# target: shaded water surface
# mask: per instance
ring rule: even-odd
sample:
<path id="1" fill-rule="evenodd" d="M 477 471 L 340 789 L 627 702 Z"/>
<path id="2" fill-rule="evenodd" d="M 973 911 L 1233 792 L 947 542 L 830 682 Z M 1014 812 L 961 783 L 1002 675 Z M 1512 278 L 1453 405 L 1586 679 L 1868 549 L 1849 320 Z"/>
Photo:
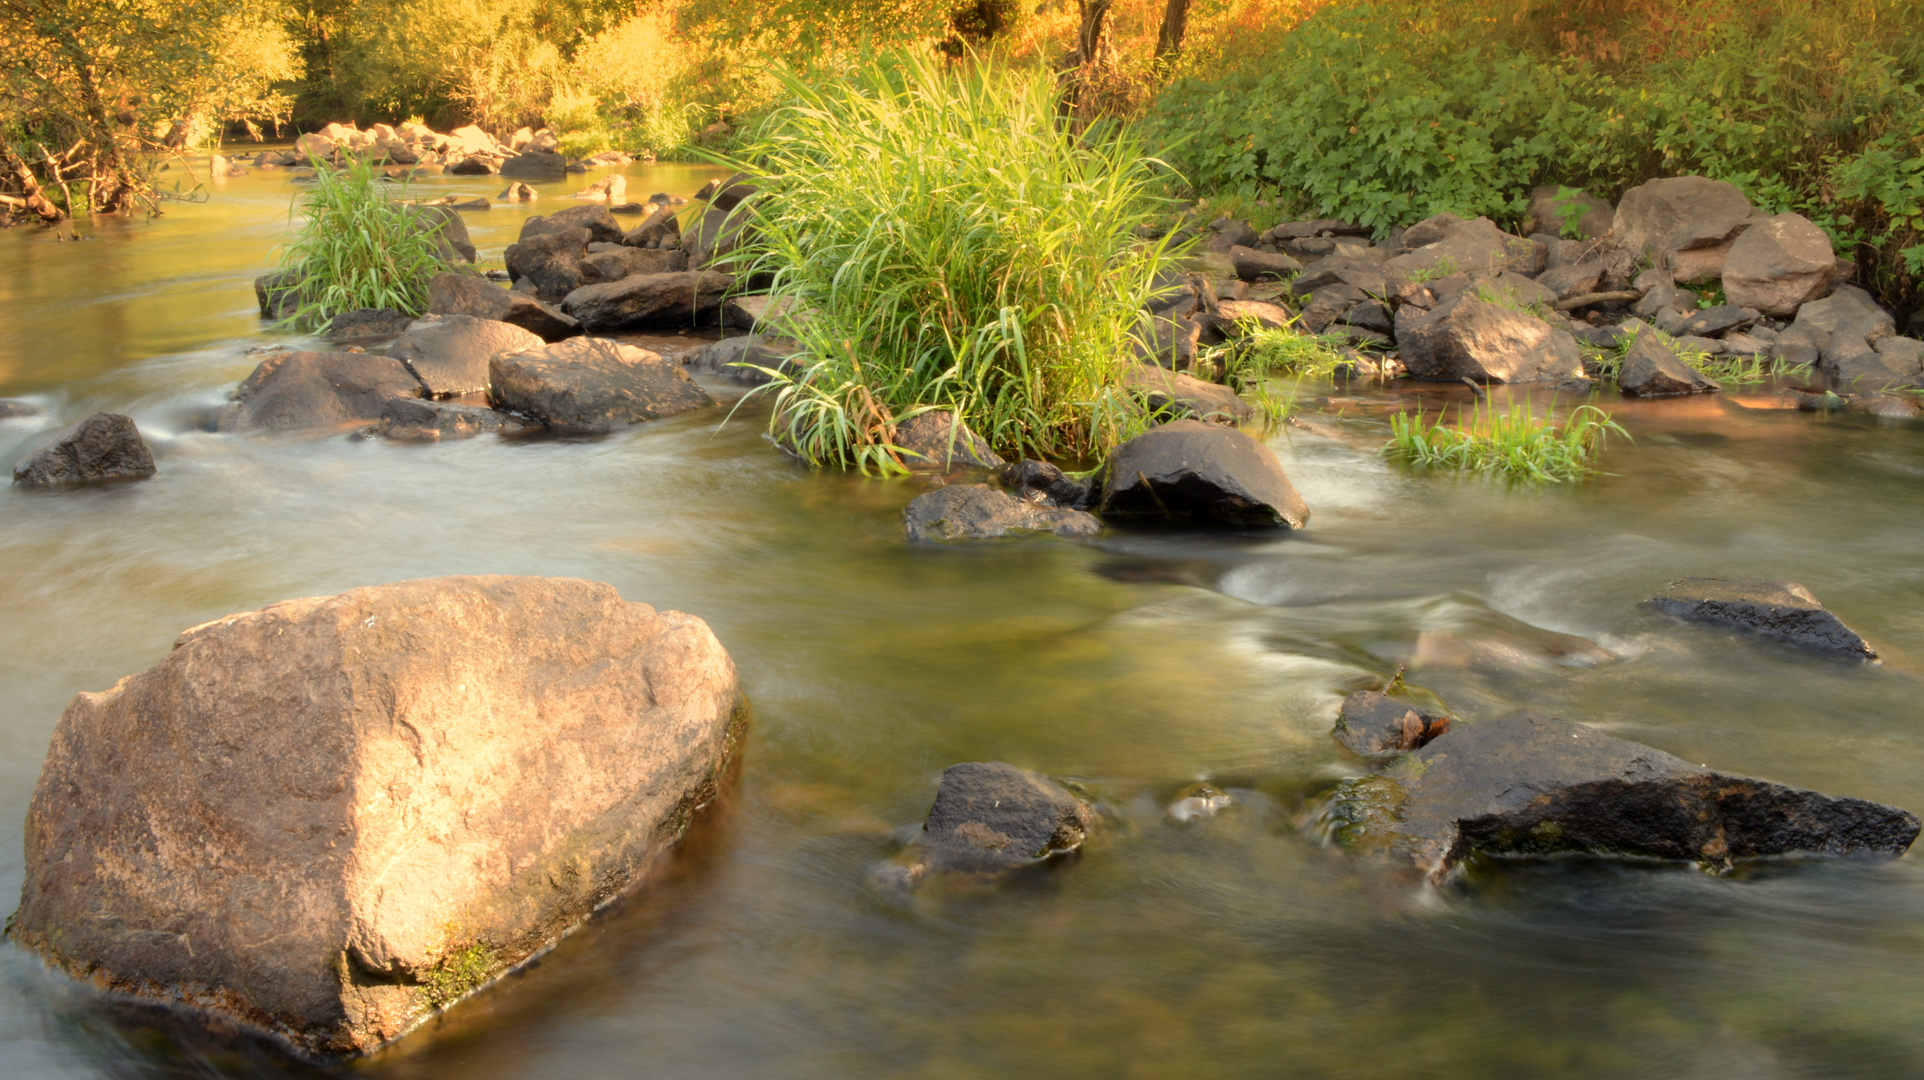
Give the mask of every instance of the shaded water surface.
<path id="1" fill-rule="evenodd" d="M 450 572 L 571 575 L 614 583 L 626 597 L 703 616 L 738 662 L 754 712 L 738 787 L 657 880 L 520 973 L 351 1073 L 394 1078 L 461 1077 L 1875 1077 L 1924 1076 L 1924 877 L 1916 861 L 1786 860 L 1714 877 L 1682 865 L 1586 859 L 1480 865 L 1464 886 L 1435 894 L 1312 840 L 1303 802 L 1350 771 L 1327 734 L 1342 694 L 1384 681 L 1397 667 L 1469 718 L 1530 706 L 1725 769 L 1924 810 L 1918 671 L 1924 666 L 1924 440 L 1916 430 L 1705 400 L 1612 407 L 1636 440 L 1611 447 L 1604 477 L 1574 490 L 1537 490 L 1408 473 L 1378 459 L 1388 392 L 1364 387 L 1267 436 L 1316 514 L 1298 537 L 1113 532 L 1092 543 L 1034 542 L 917 550 L 899 541 L 899 511 L 919 486 L 800 471 L 761 440 L 752 403 L 735 424 L 689 415 L 597 440 L 392 445 L 313 435 L 225 436 L 202 431 L 206 415 L 253 365 L 245 348 L 287 336 L 259 325 L 249 285 L 286 223 L 286 177 L 254 174 L 152 224 L 82 225 L 78 244 L 19 229 L 0 241 L 0 396 L 29 396 L 46 414 L 0 423 L 0 466 L 96 408 L 130 412 L 153 443 L 161 475 L 141 484 L 52 493 L 0 490 L 0 904 L 18 895 L 24 814 L 52 726 L 69 698 L 157 662 L 183 627 L 285 598 Z M 934 886 L 906 899 L 876 890 L 870 876 L 921 820 L 945 765 L 1000 758 L 1082 784 L 1104 819 L 1080 859 L 1002 890 Z M 12 947 L 0 948 L 0 1075 L 69 1077 L 300 1073 L 259 1055 L 169 1039 L 152 1022 L 107 1008 Z M 1850 666 L 1643 614 L 1636 602 L 1686 573 L 1800 579 L 1889 658 L 1882 667 Z M 1206 778 L 1237 798 L 1222 816 L 1178 826 L 1162 812 L 1180 789 Z M 485 258 L 547 202 L 467 216 Z M 690 195 L 706 173 L 633 166 L 629 187 Z M 446 178 L 429 193 L 495 194 L 500 180 Z"/>

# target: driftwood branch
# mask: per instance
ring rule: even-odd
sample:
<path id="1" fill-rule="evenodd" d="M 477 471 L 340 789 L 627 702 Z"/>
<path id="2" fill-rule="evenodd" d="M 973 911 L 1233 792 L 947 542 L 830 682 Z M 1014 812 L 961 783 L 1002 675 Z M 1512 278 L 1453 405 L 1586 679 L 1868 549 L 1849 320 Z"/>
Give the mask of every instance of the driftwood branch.
<path id="1" fill-rule="evenodd" d="M 1560 311 L 1569 311 L 1598 304 L 1613 302 L 1632 302 L 1642 298 L 1643 293 L 1633 290 L 1613 291 L 1587 293 L 1558 302 L 1553 306 Z"/>

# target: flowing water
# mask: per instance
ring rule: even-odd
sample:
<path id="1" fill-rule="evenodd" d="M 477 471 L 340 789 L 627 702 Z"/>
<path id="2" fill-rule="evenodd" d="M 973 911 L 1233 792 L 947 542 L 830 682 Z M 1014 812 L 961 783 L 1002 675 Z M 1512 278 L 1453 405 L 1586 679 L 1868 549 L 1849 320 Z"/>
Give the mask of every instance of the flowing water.
<path id="1" fill-rule="evenodd" d="M 1114 531 L 1097 540 L 916 548 L 900 540 L 899 511 L 921 484 L 808 473 L 769 448 L 752 402 L 733 424 L 691 414 L 601 439 L 399 445 L 324 435 L 212 435 L 205 418 L 255 362 L 245 349 L 289 336 L 259 323 L 249 285 L 287 223 L 288 176 L 254 173 L 152 223 L 82 223 L 79 243 L 24 228 L 0 236 L 0 392 L 30 399 L 44 414 L 0 423 L 0 465 L 9 466 L 59 427 L 100 408 L 131 413 L 155 448 L 158 478 L 89 491 L 0 490 L 0 891 L 9 908 L 22 880 L 22 823 L 50 732 L 67 699 L 157 662 L 179 630 L 225 613 L 371 583 L 462 572 L 583 576 L 708 620 L 738 663 L 754 713 L 737 786 L 650 887 L 615 905 L 544 958 L 350 1073 L 382 1078 L 633 1077 L 1924 1077 L 1924 873 L 1918 859 L 1755 862 L 1723 877 L 1661 862 L 1577 859 L 1483 864 L 1463 887 L 1423 891 L 1375 862 L 1316 844 L 1304 802 L 1352 770 L 1327 734 L 1342 694 L 1407 674 L 1469 718 L 1525 707 L 1584 721 L 1714 767 L 1924 810 L 1919 670 L 1924 664 L 1924 432 L 1908 427 L 1699 399 L 1614 408 L 1636 441 L 1613 443 L 1595 482 L 1551 491 L 1407 472 L 1378 458 L 1390 392 L 1355 387 L 1267 436 L 1316 515 L 1299 536 Z M 1000 889 L 941 884 L 904 898 L 872 882 L 920 821 L 945 765 L 996 758 L 1074 781 L 1099 802 L 1104 819 L 1079 859 Z M 260 1051 L 183 1037 L 150 1015 L 108 1006 L 10 945 L 0 949 L 0 1076 L 303 1075 Z M 1854 666 L 1644 614 L 1637 601 L 1687 574 L 1792 578 L 1806 584 L 1888 657 L 1882 666 Z M 477 245 L 492 256 L 571 179 L 533 207 L 467 215 Z M 1178 825 L 1164 808 L 1199 779 L 1235 796 L 1222 815 Z M 691 194 L 703 171 L 632 166 L 631 190 Z M 444 178 L 430 190 L 492 195 L 500 180 Z M 1562 634 L 1598 642 L 1611 659 L 1582 667 Z"/>

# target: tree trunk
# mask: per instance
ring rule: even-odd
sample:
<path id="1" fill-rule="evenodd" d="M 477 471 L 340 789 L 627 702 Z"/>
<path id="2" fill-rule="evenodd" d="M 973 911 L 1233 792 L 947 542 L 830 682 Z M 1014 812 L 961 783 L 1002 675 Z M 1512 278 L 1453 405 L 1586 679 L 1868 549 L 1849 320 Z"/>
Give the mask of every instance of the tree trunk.
<path id="1" fill-rule="evenodd" d="M 1159 33 L 1155 56 L 1158 63 L 1173 64 L 1179 58 L 1186 27 L 1191 0 L 1167 0 L 1164 14 Z"/>
<path id="2" fill-rule="evenodd" d="M 1109 66 L 1113 59 L 1108 22 L 1114 0 L 1080 0 L 1081 19 L 1078 37 L 1078 59 L 1081 67 Z"/>

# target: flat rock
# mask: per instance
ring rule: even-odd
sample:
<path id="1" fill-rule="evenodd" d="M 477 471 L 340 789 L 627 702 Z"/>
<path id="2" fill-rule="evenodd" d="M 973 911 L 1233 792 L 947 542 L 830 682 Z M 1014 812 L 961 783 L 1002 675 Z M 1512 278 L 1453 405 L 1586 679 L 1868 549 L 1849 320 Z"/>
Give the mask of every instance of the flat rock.
<path id="1" fill-rule="evenodd" d="M 405 332 L 412 320 L 407 314 L 391 308 L 372 308 L 344 312 L 332 318 L 325 336 L 330 341 L 347 343 L 375 341 L 395 337 Z"/>
<path id="2" fill-rule="evenodd" d="M 1757 311 L 1730 304 L 1722 304 L 1699 310 L 1687 315 L 1679 331 L 1682 335 L 1709 337 L 1716 337 L 1731 331 L 1741 330 L 1753 324 L 1759 316 Z"/>
<path id="3" fill-rule="evenodd" d="M 673 273 L 688 270 L 687 254 L 675 248 L 641 248 L 618 245 L 608 250 L 592 251 L 581 261 L 582 284 L 589 284 L 617 281 L 640 274 Z"/>
<path id="4" fill-rule="evenodd" d="M 1143 395 L 1144 402 L 1151 412 L 1181 419 L 1196 419 L 1232 425 L 1253 420 L 1255 408 L 1229 387 L 1149 364 L 1136 363 L 1126 367 L 1122 380 L 1123 387 Z"/>
<path id="5" fill-rule="evenodd" d="M 548 947 L 645 874 L 714 797 L 740 737 L 743 713 L 735 666 L 701 619 L 624 600 L 611 585 L 545 577 L 453 577 L 368 587 L 228 616 L 184 632 L 164 660 L 100 693 L 79 693 L 58 721 L 28 814 L 24 886 L 9 936 L 54 966 L 101 989 L 213 1013 L 321 1059 L 366 1054 Z"/>
<path id="6" fill-rule="evenodd" d="M 997 874 L 1020 869 L 1079 849 L 1094 821 L 1094 810 L 1056 782 L 1001 762 L 955 764 L 945 770 L 918 842 L 928 869 Z"/>
<path id="7" fill-rule="evenodd" d="M 53 443 L 19 462 L 13 470 L 13 483 L 25 486 L 50 486 L 146 478 L 155 475 L 156 469 L 150 450 L 130 416 L 103 412 L 85 417 Z"/>
<path id="8" fill-rule="evenodd" d="M 236 389 L 233 400 L 217 417 L 218 431 L 284 430 L 377 421 L 390 399 L 422 397 L 422 385 L 400 361 L 370 353 L 288 351 L 271 354 Z"/>
<path id="9" fill-rule="evenodd" d="M 914 542 L 988 539 L 1027 534 L 1046 533 L 1068 537 L 1092 536 L 1101 530 L 1101 522 L 1083 510 L 1047 507 L 985 485 L 948 485 L 917 497 L 903 510 L 907 538 Z"/>
<path id="10" fill-rule="evenodd" d="M 1449 730 L 1449 717 L 1430 714 L 1410 704 L 1373 691 L 1359 691 L 1349 695 L 1342 704 L 1333 734 L 1340 743 L 1354 753 L 1367 758 L 1392 758 L 1420 748 Z"/>
<path id="11" fill-rule="evenodd" d="M 1757 221 L 1733 241 L 1722 269 L 1722 281 L 1727 299 L 1733 305 L 1752 308 L 1772 317 L 1790 317 L 1804 304 L 1828 294 L 1836 276 L 1837 261 L 1827 234 L 1803 216 L 1786 212 Z"/>
<path id="12" fill-rule="evenodd" d="M 766 294 L 752 294 L 731 297 L 723 304 L 722 311 L 723 322 L 730 327 L 751 331 L 765 330 L 780 319 L 794 307 L 793 297 L 784 297 L 778 300 Z"/>
<path id="13" fill-rule="evenodd" d="M 1876 659 L 1877 653 L 1858 635 L 1821 604 L 1807 588 L 1789 581 L 1704 578 L 1685 578 L 1671 583 L 1665 591 L 1645 602 L 1648 607 L 1684 619 L 1732 627 L 1815 651 L 1866 660 Z"/>
<path id="14" fill-rule="evenodd" d="M 1738 859 L 1794 854 L 1901 855 L 1919 833 L 1919 818 L 1901 809 L 1709 770 L 1650 747 L 1615 738 L 1581 724 L 1520 711 L 1503 717 L 1454 724 L 1448 733 L 1398 760 L 1381 774 L 1345 782 L 1331 799 L 1339 836 L 1353 848 L 1388 850 L 1409 858 L 1434 882 L 1443 883 L 1473 854 L 1532 857 L 1575 851 L 1686 860 L 1722 870 Z"/>
<path id="15" fill-rule="evenodd" d="M 1720 392 L 1721 385 L 1679 359 L 1674 343 L 1667 342 L 1661 333 L 1653 329 L 1646 329 L 1637 334 L 1624 358 L 1618 378 L 1620 389 L 1625 395 L 1637 397 L 1657 397 Z"/>
<path id="16" fill-rule="evenodd" d="M 581 286 L 568 294 L 561 307 L 587 330 L 681 327 L 714 323 L 718 309 L 734 281 L 729 275 L 710 271 L 686 271 L 669 273 L 640 274 L 612 282 Z"/>
<path id="17" fill-rule="evenodd" d="M 512 437 L 531 433 L 540 430 L 538 426 L 489 408 L 428 399 L 394 399 L 387 404 L 378 423 L 365 432 L 366 436 L 409 442 L 434 442 L 466 438 L 489 433 Z"/>
<path id="18" fill-rule="evenodd" d="M 1211 524 L 1304 528 L 1310 512 L 1268 446 L 1233 428 L 1188 419 L 1172 421 L 1127 441 L 1115 450 L 1102 469 L 1100 511 L 1106 515 L 1151 517 Z"/>
<path id="19" fill-rule="evenodd" d="M 429 281 L 427 313 L 434 315 L 459 315 L 505 323 L 527 330 L 547 342 L 555 342 L 581 333 L 580 323 L 556 308 L 533 297 L 503 288 L 473 273 L 451 273 L 438 274 Z"/>
<path id="20" fill-rule="evenodd" d="M 1406 318 L 1401 310 L 1395 327 L 1401 360 L 1413 377 L 1452 382 L 1468 379 L 1481 383 L 1557 381 L 1583 376 L 1580 352 L 1573 337 L 1537 317 L 1479 299 L 1467 291 L 1430 312 Z"/>
<path id="21" fill-rule="evenodd" d="M 430 397 L 445 398 L 486 391 L 490 384 L 489 363 L 495 355 L 539 348 L 545 343 L 537 334 L 509 323 L 463 315 L 429 315 L 411 323 L 406 330 L 386 351 L 389 356 L 402 362 L 424 387 Z"/>
<path id="22" fill-rule="evenodd" d="M 651 351 L 603 339 L 582 337 L 519 352 L 498 354 L 490 362 L 489 398 L 496 406 L 530 418 L 554 430 L 567 433 L 598 434 L 700 408 L 712 407 L 715 403 L 680 366 Z"/>
<path id="23" fill-rule="evenodd" d="M 1246 281 L 1273 280 L 1284 280 L 1292 277 L 1303 269 L 1302 264 L 1287 254 L 1263 252 L 1241 245 L 1230 248 L 1229 253 L 1234 272 L 1239 279 Z"/>
<path id="24" fill-rule="evenodd" d="M 932 410 L 917 414 L 896 425 L 894 444 L 903 451 L 904 462 L 911 470 L 944 472 L 960 469 L 1001 469 L 1006 463 L 989 445 L 948 411 Z"/>

